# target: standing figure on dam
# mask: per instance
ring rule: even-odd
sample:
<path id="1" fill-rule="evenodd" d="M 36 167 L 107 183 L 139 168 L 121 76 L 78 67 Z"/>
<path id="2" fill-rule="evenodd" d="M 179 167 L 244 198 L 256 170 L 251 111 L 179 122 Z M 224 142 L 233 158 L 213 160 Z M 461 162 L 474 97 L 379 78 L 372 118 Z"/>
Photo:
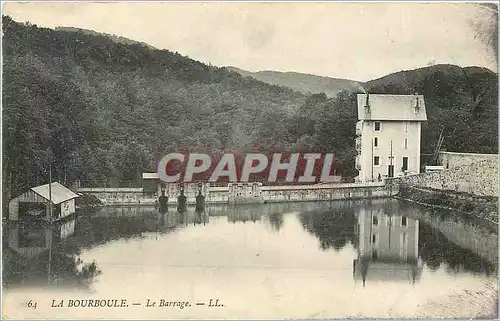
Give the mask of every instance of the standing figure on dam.
<path id="1" fill-rule="evenodd" d="M 166 213 L 168 210 L 168 196 L 165 195 L 165 191 L 163 190 L 162 189 L 162 194 L 159 198 L 159 209 L 160 213 Z"/>
<path id="2" fill-rule="evenodd" d="M 187 202 L 187 198 L 184 194 L 184 188 L 181 188 L 180 191 L 180 195 L 178 196 L 177 203 L 177 210 L 180 212 L 185 212 L 186 210 Z"/>
<path id="3" fill-rule="evenodd" d="M 203 211 L 205 206 L 205 196 L 201 194 L 201 188 L 198 189 L 198 194 L 196 197 L 196 211 Z"/>

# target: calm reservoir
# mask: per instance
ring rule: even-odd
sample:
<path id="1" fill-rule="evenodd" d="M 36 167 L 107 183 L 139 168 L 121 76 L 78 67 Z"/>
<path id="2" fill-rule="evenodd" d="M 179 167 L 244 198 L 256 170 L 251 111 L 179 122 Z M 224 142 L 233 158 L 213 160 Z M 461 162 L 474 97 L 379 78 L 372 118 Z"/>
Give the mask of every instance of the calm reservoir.
<path id="1" fill-rule="evenodd" d="M 107 207 L 92 212 L 82 213 L 51 228 L 38 225 L 12 224 L 4 228 L 3 251 L 4 314 L 7 318 L 80 319 L 103 318 L 113 319 L 254 318 L 344 318 L 348 317 L 457 318 L 491 317 L 496 315 L 497 285 L 497 235 L 491 230 L 476 223 L 463 220 L 448 212 L 433 213 L 427 208 L 396 200 L 374 200 L 370 201 L 355 201 L 209 206 L 201 213 L 190 207 L 182 214 L 171 208 L 167 214 L 161 214 L 152 207 Z"/>

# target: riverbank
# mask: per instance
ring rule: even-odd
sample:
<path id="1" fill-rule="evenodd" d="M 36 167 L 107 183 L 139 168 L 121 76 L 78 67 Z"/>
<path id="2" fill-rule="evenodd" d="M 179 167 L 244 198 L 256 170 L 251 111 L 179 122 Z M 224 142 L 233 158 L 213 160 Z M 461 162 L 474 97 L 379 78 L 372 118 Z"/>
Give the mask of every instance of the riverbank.
<path id="1" fill-rule="evenodd" d="M 395 197 L 403 200 L 430 207 L 437 210 L 441 210 L 451 211 L 462 219 L 487 228 L 492 231 L 498 234 L 498 197 L 492 196 L 480 196 L 468 193 L 437 189 L 426 187 L 419 187 L 404 185 L 400 185 L 398 193 Z"/>
<path id="2" fill-rule="evenodd" d="M 498 259 L 498 198 L 478 196 L 466 193 L 438 190 L 428 188 L 400 186 L 399 192 L 396 198 L 405 201 L 408 205 L 403 207 L 409 207 L 413 204 L 423 205 L 424 211 L 416 211 L 414 216 L 412 211 L 408 211 L 410 216 L 423 222 L 440 231 L 448 240 L 461 247 L 467 249 L 485 259 L 496 266 Z"/>

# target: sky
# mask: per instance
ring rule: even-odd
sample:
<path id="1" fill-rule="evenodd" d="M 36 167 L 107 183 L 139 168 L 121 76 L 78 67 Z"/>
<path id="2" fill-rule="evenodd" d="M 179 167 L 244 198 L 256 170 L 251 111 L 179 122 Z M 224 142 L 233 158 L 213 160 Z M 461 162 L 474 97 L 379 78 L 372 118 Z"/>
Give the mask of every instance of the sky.
<path id="1" fill-rule="evenodd" d="M 118 35 L 146 43 L 158 48 L 176 51 L 193 59 L 219 66 L 233 66 L 252 71 L 267 70 L 292 71 L 331 77 L 365 81 L 381 77 L 392 72 L 407 70 L 440 63 L 455 64 L 461 66 L 481 66 L 497 71 L 497 63 L 491 47 L 478 32 L 484 31 L 494 13 L 475 4 L 455 3 L 310 3 L 200 2 L 136 3 L 132 2 L 98 3 L 83 2 L 47 3 L 12 3 L 3 4 L 3 13 L 20 22 L 28 21 L 41 27 L 72 26 Z"/>

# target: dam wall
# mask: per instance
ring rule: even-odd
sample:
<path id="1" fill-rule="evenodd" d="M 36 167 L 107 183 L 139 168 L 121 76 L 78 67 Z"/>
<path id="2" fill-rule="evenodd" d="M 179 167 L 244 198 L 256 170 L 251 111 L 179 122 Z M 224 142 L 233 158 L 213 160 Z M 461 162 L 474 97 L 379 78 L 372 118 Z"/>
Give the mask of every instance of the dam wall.
<path id="1" fill-rule="evenodd" d="M 199 192 L 204 196 L 206 204 L 241 204 L 281 202 L 297 202 L 337 200 L 392 197 L 398 193 L 398 186 L 393 184 L 388 185 L 383 182 L 372 183 L 340 184 L 289 185 L 285 186 L 264 186 L 260 183 L 231 183 L 226 186 L 211 186 L 207 183 L 200 188 L 198 184 L 191 186 L 184 184 L 182 188 L 187 200 L 188 205 L 196 203 L 196 196 Z M 99 199 L 103 205 L 126 205 L 139 204 L 148 205 L 155 204 L 158 198 L 158 194 L 144 192 L 142 188 L 81 188 L 76 191 L 82 194 L 92 195 Z M 181 188 L 176 185 L 172 184 L 165 191 L 169 204 L 176 204 Z"/>

